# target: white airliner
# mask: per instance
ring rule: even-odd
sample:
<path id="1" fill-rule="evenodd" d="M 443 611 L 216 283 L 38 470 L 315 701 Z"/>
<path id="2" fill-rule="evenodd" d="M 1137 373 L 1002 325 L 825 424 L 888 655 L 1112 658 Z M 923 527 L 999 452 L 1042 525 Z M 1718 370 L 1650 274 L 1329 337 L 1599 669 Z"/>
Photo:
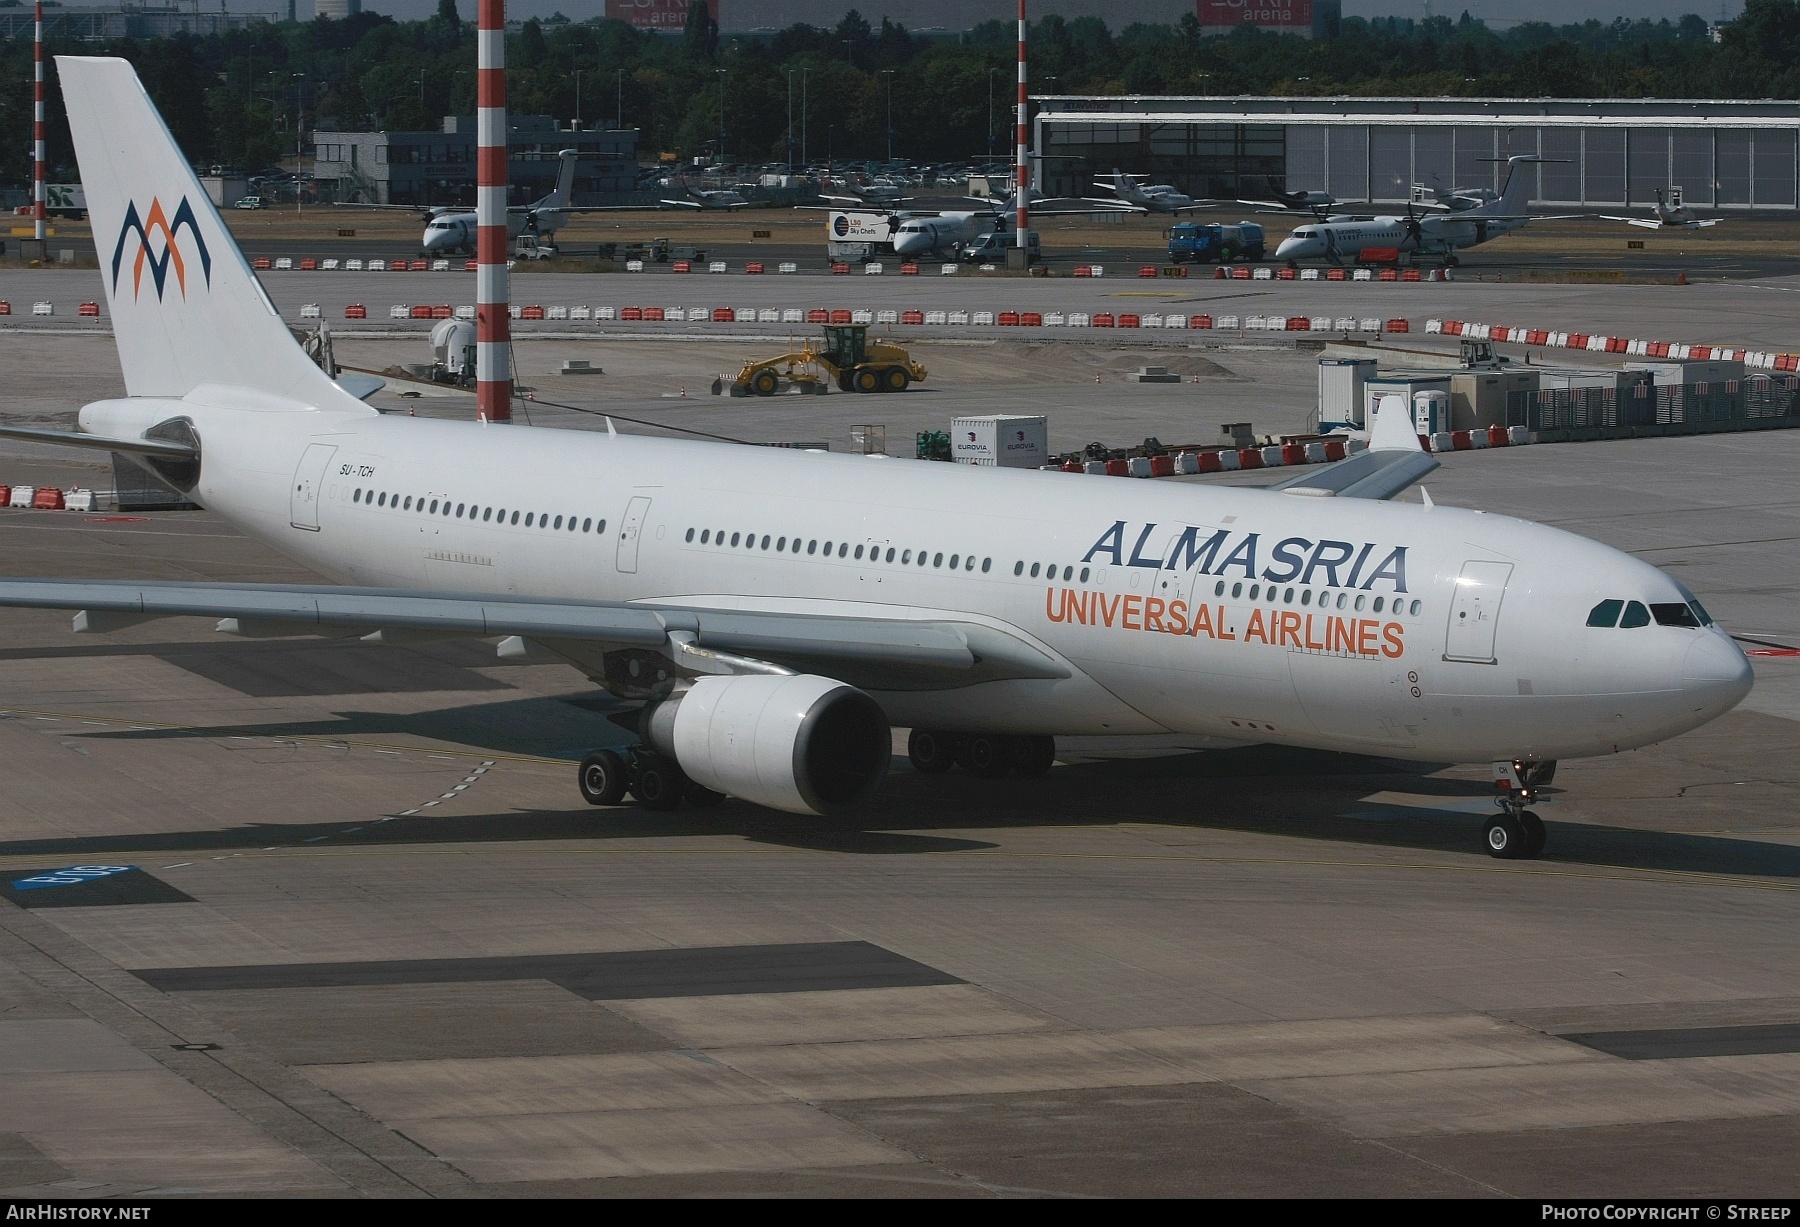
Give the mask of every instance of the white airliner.
<path id="1" fill-rule="evenodd" d="M 700 210 L 720 210 L 735 211 L 749 206 L 750 201 L 739 192 L 731 189 L 697 189 L 689 187 L 684 197 L 663 199 L 659 202 L 661 206 L 672 208 L 686 208 Z M 624 209 L 639 208 L 644 206 L 625 206 L 616 208 Z"/>
<path id="2" fill-rule="evenodd" d="M 616 695 L 646 701 L 631 759 L 601 750 L 577 774 L 588 801 L 617 803 L 626 787 L 655 809 L 732 797 L 790 812 L 837 815 L 872 795 L 889 767 L 892 725 L 908 727 L 918 769 L 1040 773 L 1052 764 L 1055 734 L 1182 734 L 1446 763 L 1493 763 L 1500 807 L 1483 829 L 1494 856 L 1535 856 L 1545 828 L 1524 806 L 1559 759 L 1613 753 L 1680 734 L 1729 711 L 1752 685 L 1746 657 L 1676 580 L 1634 557 L 1571 534 L 1506 516 L 1386 499 L 1434 468 L 1397 397 L 1378 410 L 1368 451 L 1266 490 L 1167 482 L 1104 481 L 1046 473 L 378 414 L 334 383 L 298 347 L 124 60 L 57 57 L 128 396 L 84 406 L 76 434 L 5 428 L 6 435 L 131 453 L 232 525 L 346 586 L 0 579 L 0 605 L 77 610 L 75 630 L 101 633 L 162 616 L 204 616 L 238 636 L 327 635 L 406 643 L 458 636 L 500 640 L 500 656 L 564 660 Z M 1206 810 L 1203 789 L 1174 803 Z"/>
<path id="3" fill-rule="evenodd" d="M 1683 189 L 1677 186 L 1668 189 L 1667 198 L 1662 189 L 1655 189 L 1656 203 L 1652 208 L 1653 214 L 1650 218 L 1601 215 L 1604 220 L 1618 221 L 1637 227 L 1652 229 L 1697 229 L 1715 227 L 1721 218 L 1702 219 L 1684 204 Z"/>
<path id="4" fill-rule="evenodd" d="M 1457 252 L 1523 228 L 1533 217 L 1527 212 L 1529 176 L 1516 173 L 1520 164 L 1541 161 L 1537 155 L 1516 155 L 1508 159 L 1508 174 L 1497 200 L 1442 215 L 1419 217 L 1412 214 L 1323 220 L 1296 228 L 1276 249 L 1276 258 L 1296 266 L 1301 260 L 1321 259 L 1334 263 L 1353 261 L 1367 248 L 1395 249 L 1402 253 L 1441 255 L 1448 266 L 1458 264 Z"/>
<path id="5" fill-rule="evenodd" d="M 546 241 L 567 223 L 572 213 L 601 210 L 572 208 L 571 190 L 579 152 L 570 148 L 560 152 L 557 182 L 552 192 L 532 204 L 508 207 L 508 240 L 528 233 Z M 421 241 L 421 250 L 428 255 L 461 251 L 474 255 L 477 235 L 477 215 L 474 209 L 454 207 L 431 207 Z M 342 204 L 346 207 L 417 212 L 418 205 Z"/>
<path id="6" fill-rule="evenodd" d="M 953 255 L 965 245 L 997 232 L 1015 230 L 1017 197 L 1016 193 L 986 209 L 930 213 L 898 212 L 890 215 L 894 223 L 890 229 L 895 254 L 906 259 L 934 254 Z M 1068 198 L 1047 198 L 1033 190 L 1030 217 L 1089 215 L 1099 212 L 1140 211 L 1129 210 L 1117 202 L 1095 201 L 1079 208 L 1048 208 L 1039 203 Z"/>

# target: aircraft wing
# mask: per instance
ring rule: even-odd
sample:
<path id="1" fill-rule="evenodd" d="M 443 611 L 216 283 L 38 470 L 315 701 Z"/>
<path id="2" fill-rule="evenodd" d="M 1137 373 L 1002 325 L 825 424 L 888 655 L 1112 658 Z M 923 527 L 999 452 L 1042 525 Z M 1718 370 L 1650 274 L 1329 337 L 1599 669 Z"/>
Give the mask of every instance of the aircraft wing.
<path id="1" fill-rule="evenodd" d="M 660 203 L 664 206 L 690 208 L 698 210 L 704 208 L 704 205 L 697 201 L 685 200 L 663 199 Z"/>
<path id="2" fill-rule="evenodd" d="M 1718 225 L 1721 219 L 1702 219 L 1696 220 L 1687 224 L 1700 228 L 1706 228 Z"/>
<path id="3" fill-rule="evenodd" d="M 439 211 L 464 211 L 458 207 L 409 205 L 401 204 L 388 204 L 357 202 L 339 202 L 335 201 L 331 204 L 336 207 L 385 211 L 399 211 L 412 213 L 427 218 L 434 217 Z"/>
<path id="4" fill-rule="evenodd" d="M 518 637 L 590 670 L 603 670 L 605 650 L 666 648 L 700 662 L 718 661 L 718 652 L 836 678 L 852 685 L 875 689 L 947 689 L 1007 678 L 1055 679 L 1071 676 L 1066 666 L 1025 640 L 990 627 L 964 622 L 577 601 L 321 586 L 0 579 L 0 607 L 78 610 L 74 630 L 100 633 L 164 617 L 197 616 L 221 619 L 219 630 L 250 637 L 319 636 L 405 643 L 432 639 Z M 718 665 L 695 664 L 700 672 L 718 672 Z"/>
<path id="5" fill-rule="evenodd" d="M 1437 459 L 1421 447 L 1404 399 L 1399 396 L 1381 397 L 1370 433 L 1368 449 L 1334 463 L 1276 484 L 1271 489 L 1300 495 L 1388 499 L 1408 488 L 1439 467 Z"/>

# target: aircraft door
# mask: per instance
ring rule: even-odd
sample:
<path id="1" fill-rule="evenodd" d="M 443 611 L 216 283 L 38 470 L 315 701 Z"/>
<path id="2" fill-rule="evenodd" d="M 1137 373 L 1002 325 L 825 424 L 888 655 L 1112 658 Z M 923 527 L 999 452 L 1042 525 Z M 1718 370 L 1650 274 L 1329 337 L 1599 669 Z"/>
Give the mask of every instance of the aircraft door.
<path id="1" fill-rule="evenodd" d="M 621 528 L 617 553 L 617 570 L 621 573 L 631 574 L 637 571 L 639 544 L 644 522 L 652 499 L 647 496 L 637 496 L 630 500 Z"/>
<path id="2" fill-rule="evenodd" d="M 1444 655 L 1446 660 L 1496 664 L 1494 649 L 1498 617 L 1513 564 L 1470 560 L 1464 566 L 1456 584 L 1449 614 Z"/>
<path id="3" fill-rule="evenodd" d="M 296 469 L 291 494 L 290 522 L 292 527 L 308 531 L 319 532 L 318 500 L 327 467 L 336 450 L 334 446 L 314 443 L 308 446 Z"/>

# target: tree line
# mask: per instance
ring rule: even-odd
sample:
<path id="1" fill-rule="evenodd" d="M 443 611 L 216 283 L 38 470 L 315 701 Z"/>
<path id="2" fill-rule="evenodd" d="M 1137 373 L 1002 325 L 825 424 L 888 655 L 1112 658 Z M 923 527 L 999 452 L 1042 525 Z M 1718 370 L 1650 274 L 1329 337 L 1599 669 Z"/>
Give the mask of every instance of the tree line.
<path id="1" fill-rule="evenodd" d="M 508 38 L 509 104 L 514 112 L 638 128 L 640 157 L 718 153 L 739 164 L 798 161 L 820 161 L 897 156 L 922 161 L 963 160 L 1010 149 L 1015 33 L 1011 23 L 989 22 L 957 38 L 920 37 L 883 18 L 878 25 L 850 10 L 832 27 L 798 25 L 763 38 L 723 36 L 698 2 L 680 38 L 656 34 L 604 19 L 530 21 Z M 1800 0 L 1748 0 L 1742 16 L 1715 33 L 1701 16 L 1558 26 L 1528 22 L 1497 31 L 1470 17 L 1344 19 L 1339 37 L 1317 41 L 1244 29 L 1204 38 L 1191 14 L 1172 26 L 1134 24 L 1113 32 L 1099 19 L 1045 16 L 1032 26 L 1030 61 L 1034 93 L 1739 98 L 1800 98 Z M 407 23 L 367 11 L 344 20 L 264 24 L 202 37 L 51 46 L 51 53 L 120 55 L 133 61 L 183 149 L 197 165 L 222 164 L 254 171 L 294 156 L 314 128 L 433 130 L 445 114 L 471 114 L 475 106 L 475 29 L 451 0 L 440 0 L 436 16 Z M 31 42 L 26 36 L 0 42 L 0 182 L 19 184 L 30 178 Z M 51 73 L 49 155 L 57 179 L 74 177 L 73 157 Z"/>

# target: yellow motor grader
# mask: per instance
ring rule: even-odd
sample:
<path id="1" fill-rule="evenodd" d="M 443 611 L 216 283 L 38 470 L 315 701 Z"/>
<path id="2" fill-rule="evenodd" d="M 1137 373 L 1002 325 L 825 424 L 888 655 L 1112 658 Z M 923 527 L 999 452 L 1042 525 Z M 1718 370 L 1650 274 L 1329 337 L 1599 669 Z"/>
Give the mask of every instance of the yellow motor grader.
<path id="1" fill-rule="evenodd" d="M 926 378 L 926 368 L 912 359 L 904 347 L 885 341 L 869 342 L 867 324 L 824 326 L 822 343 L 808 343 L 805 348 L 766 359 L 746 363 L 733 381 L 715 380 L 712 393 L 734 396 L 772 396 L 792 387 L 804 392 L 825 392 L 830 383 L 847 392 L 899 392 Z"/>

